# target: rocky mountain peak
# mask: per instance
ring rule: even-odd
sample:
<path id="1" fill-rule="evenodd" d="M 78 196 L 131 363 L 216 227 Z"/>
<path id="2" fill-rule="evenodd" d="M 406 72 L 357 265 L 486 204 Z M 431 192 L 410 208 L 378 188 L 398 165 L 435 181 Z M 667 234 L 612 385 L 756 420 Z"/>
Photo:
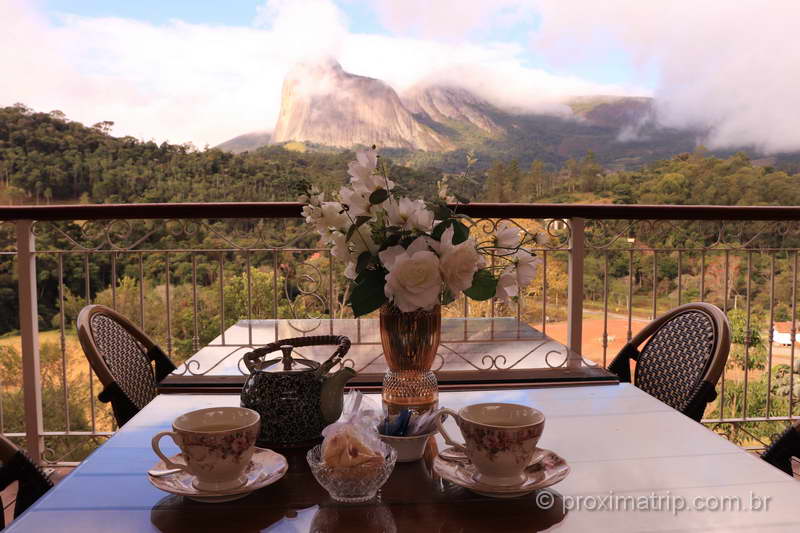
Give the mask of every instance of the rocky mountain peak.
<path id="1" fill-rule="evenodd" d="M 415 114 L 423 113 L 436 122 L 445 122 L 449 120 L 469 123 L 491 135 L 500 134 L 505 131 L 491 116 L 494 107 L 489 103 L 463 88 L 447 85 L 423 85 L 413 87 L 404 93 L 403 100 L 407 107 Z"/>
<path id="2" fill-rule="evenodd" d="M 355 145 L 379 145 L 383 147 L 409 148 L 436 151 L 452 149 L 450 141 L 416 119 L 403 104 L 395 91 L 383 81 L 346 72 L 336 60 L 327 59 L 318 62 L 302 63 L 294 66 L 284 79 L 279 117 L 272 136 L 272 142 L 299 141 L 349 148 Z"/>

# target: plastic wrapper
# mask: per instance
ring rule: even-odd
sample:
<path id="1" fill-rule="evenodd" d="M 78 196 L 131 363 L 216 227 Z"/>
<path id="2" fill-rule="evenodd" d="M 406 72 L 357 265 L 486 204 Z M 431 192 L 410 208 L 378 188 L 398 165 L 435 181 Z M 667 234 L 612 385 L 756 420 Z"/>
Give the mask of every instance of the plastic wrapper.
<path id="1" fill-rule="evenodd" d="M 386 436 L 405 437 L 424 435 L 434 432 L 435 428 L 435 421 L 439 413 L 439 409 L 421 414 L 415 412 L 404 408 L 399 414 L 386 416 L 378 425 L 378 429 L 381 434 Z"/>
<path id="2" fill-rule="evenodd" d="M 322 460 L 327 466 L 337 468 L 345 468 L 361 466 L 379 466 L 384 463 L 387 452 L 386 444 L 381 441 L 376 427 L 382 418 L 380 410 L 376 409 L 372 402 L 359 391 L 351 390 L 345 398 L 343 411 L 338 421 L 326 427 L 322 432 L 324 439 L 322 445 Z"/>

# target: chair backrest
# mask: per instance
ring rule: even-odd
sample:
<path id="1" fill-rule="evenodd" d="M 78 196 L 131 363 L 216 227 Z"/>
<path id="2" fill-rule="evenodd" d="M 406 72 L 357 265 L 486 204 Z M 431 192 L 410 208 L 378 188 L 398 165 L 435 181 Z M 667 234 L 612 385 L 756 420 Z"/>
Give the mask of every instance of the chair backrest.
<path id="1" fill-rule="evenodd" d="M 730 347 L 730 329 L 724 313 L 718 307 L 705 303 L 690 303 L 675 308 L 647 325 L 629 344 L 636 346 L 647 340 L 638 357 L 634 377 L 634 385 L 681 412 L 685 411 L 699 385 L 704 381 L 714 387 L 724 369 Z"/>
<path id="2" fill-rule="evenodd" d="M 82 309 L 77 319 L 79 340 L 92 368 L 104 386 L 115 383 L 137 408 L 141 409 L 157 395 L 157 385 L 153 365 L 147 353 L 154 345 L 153 341 L 121 314 L 107 307 L 99 305 L 91 305 Z"/>
<path id="3" fill-rule="evenodd" d="M 16 496 L 14 515 L 15 519 L 54 485 L 40 468 L 31 461 L 26 454 L 4 436 L 0 434 L 0 459 L 2 459 L 2 467 L 0 467 L 0 490 L 4 489 L 16 480 L 19 484 Z M 4 516 L 0 512 L 0 526 L 5 527 Z"/>

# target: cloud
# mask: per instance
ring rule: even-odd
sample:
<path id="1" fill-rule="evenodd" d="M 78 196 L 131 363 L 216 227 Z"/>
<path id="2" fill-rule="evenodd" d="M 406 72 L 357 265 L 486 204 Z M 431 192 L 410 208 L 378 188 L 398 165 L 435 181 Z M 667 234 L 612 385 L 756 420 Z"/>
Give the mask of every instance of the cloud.
<path id="1" fill-rule="evenodd" d="M 66 93 L 73 93 L 81 89 L 81 84 L 76 82 L 74 73 L 65 58 L 60 56 L 58 49 L 58 42 L 48 30 L 46 21 L 23 0 L 1 0 L 0 5 L 0 65 L 4 77 L 0 85 L 0 100 L 10 103 L 23 102 L 29 105 L 40 105 L 46 102 L 48 94 L 56 88 Z"/>
<path id="2" fill-rule="evenodd" d="M 767 3 L 750 1 L 734 2 L 723 0 L 656 2 L 634 2 L 615 0 L 570 2 L 568 10 L 557 0 L 536 0 L 542 23 L 533 45 L 552 59 L 563 64 L 574 60 L 595 61 L 611 46 L 619 46 L 628 51 L 634 62 L 642 68 L 654 68 L 658 74 L 658 84 L 655 91 L 659 120 L 666 126 L 711 128 L 706 144 L 715 148 L 730 148 L 754 146 L 766 152 L 800 150 L 800 106 L 796 97 L 800 92 L 800 41 L 795 26 L 800 17 L 800 3 L 793 0 L 773 0 Z"/>
<path id="3" fill-rule="evenodd" d="M 633 74 L 643 80 L 654 77 L 658 119 L 664 126 L 699 128 L 710 132 L 704 142 L 714 148 L 755 147 L 766 152 L 800 150 L 800 108 L 796 95 L 800 93 L 800 41 L 795 26 L 800 17 L 800 3 L 795 0 L 773 0 L 769 2 L 717 0 L 675 0 L 668 2 L 616 0 L 441 0 L 434 3 L 423 0 L 370 0 L 380 20 L 390 31 L 420 35 L 437 40 L 468 40 L 478 32 L 528 20 L 531 26 L 529 52 L 545 59 L 549 66 L 560 72 L 606 63 L 609 57 L 618 56 L 639 70 Z"/>
<path id="4" fill-rule="evenodd" d="M 431 9 L 439 17 L 477 7 L 476 13 L 452 14 L 450 39 L 429 38 L 443 20 L 432 18 L 422 26 L 412 16 L 407 23 L 421 29 L 412 36 L 355 33 L 349 30 L 347 16 L 330 0 L 268 0 L 255 11 L 252 27 L 192 24 L 177 20 L 159 24 L 121 18 L 75 16 L 65 12 L 44 17 L 35 5 L 23 0 L 0 0 L 0 55 L 5 81 L 0 84 L 0 106 L 20 101 L 40 111 L 59 109 L 72 119 L 91 124 L 104 120 L 115 121 L 114 134 L 179 143 L 191 141 L 197 146 L 214 145 L 245 132 L 271 130 L 278 116 L 283 75 L 298 61 L 332 54 L 348 72 L 384 79 L 400 91 L 421 82 L 459 83 L 501 106 L 552 112 L 565 112 L 557 102 L 559 95 L 604 92 L 630 93 L 631 88 L 594 84 L 573 76 L 558 76 L 525 65 L 526 51 L 521 44 L 486 40 L 465 43 L 457 34 L 480 25 L 491 4 L 471 1 L 461 9 L 448 1 L 431 3 Z M 488 24 L 495 26 L 518 8 L 517 3 L 503 0 Z"/>
<path id="5" fill-rule="evenodd" d="M 53 30 L 65 44 L 65 52 L 74 59 L 84 80 L 98 88 L 91 104 L 94 109 L 85 109 L 86 99 L 70 102 L 80 110 L 75 118 L 80 119 L 88 114 L 116 122 L 115 133 L 180 143 L 190 141 L 201 147 L 207 143 L 212 145 L 245 132 L 268 129 L 274 119 L 274 102 L 279 100 L 281 79 L 288 61 L 271 33 L 251 28 L 195 25 L 176 21 L 160 26 L 124 19 L 65 16 L 61 27 Z M 74 114 L 67 109 L 63 109 L 70 117 Z M 129 89 L 117 92 L 116 87 Z"/>
<path id="6" fill-rule="evenodd" d="M 0 0 L 0 63 L 5 79 L 0 85 L 0 106 L 21 102 L 37 110 L 61 109 L 71 119 L 91 124 L 104 120 L 115 121 L 114 134 L 179 143 L 192 142 L 198 146 L 213 145 L 246 132 L 270 130 L 277 118 L 282 80 L 286 71 L 304 53 L 316 50 L 331 50 L 332 43 L 346 34 L 345 26 L 331 27 L 331 18 L 338 15 L 334 5 L 324 0 L 308 0 L 288 2 L 269 2 L 257 13 L 257 22 L 271 28 L 218 26 L 190 24 L 177 20 L 161 25 L 121 18 L 84 17 L 61 13 L 55 15 L 56 23 L 50 22 L 32 5 L 24 0 Z M 304 16 L 303 6 L 323 18 Z M 316 31 L 310 33 L 300 31 L 302 23 Z"/>
<path id="7" fill-rule="evenodd" d="M 268 0 L 265 4 L 258 6 L 255 24 L 260 27 L 269 28 L 287 55 L 297 62 L 317 59 L 323 56 L 338 56 L 347 35 L 348 20 L 344 13 L 330 0 Z"/>

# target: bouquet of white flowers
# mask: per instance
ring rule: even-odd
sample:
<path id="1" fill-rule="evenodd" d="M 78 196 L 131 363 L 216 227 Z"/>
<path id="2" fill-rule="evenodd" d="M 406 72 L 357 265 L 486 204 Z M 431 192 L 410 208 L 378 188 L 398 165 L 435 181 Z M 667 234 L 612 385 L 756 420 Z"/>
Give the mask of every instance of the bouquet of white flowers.
<path id="1" fill-rule="evenodd" d="M 387 165 L 379 165 L 379 156 L 374 148 L 357 153 L 357 160 L 349 164 L 350 183 L 339 190 L 338 201 L 325 201 L 323 194 L 313 187 L 305 189 L 300 199 L 306 221 L 317 229 L 324 245 L 332 246 L 332 255 L 346 264 L 345 276 L 354 281 L 349 299 L 355 316 L 367 315 L 389 301 L 403 312 L 431 309 L 438 304 L 449 304 L 461 293 L 474 300 L 487 300 L 495 296 L 507 302 L 516 298 L 521 287 L 530 283 L 535 276 L 537 260 L 535 254 L 521 246 L 542 237 L 525 238 L 519 228 L 508 222 L 498 224 L 494 235 L 480 242 L 470 236 L 467 217 L 448 206 L 454 199 L 448 195 L 446 182 L 439 183 L 439 198 L 427 202 L 395 194 L 395 183 L 389 178 Z"/>

